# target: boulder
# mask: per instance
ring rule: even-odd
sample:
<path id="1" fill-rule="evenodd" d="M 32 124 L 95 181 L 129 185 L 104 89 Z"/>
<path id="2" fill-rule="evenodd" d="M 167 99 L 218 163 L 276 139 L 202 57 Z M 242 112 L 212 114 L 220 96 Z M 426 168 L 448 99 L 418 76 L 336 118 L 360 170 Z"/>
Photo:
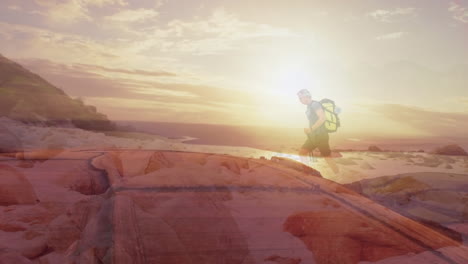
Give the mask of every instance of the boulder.
<path id="1" fill-rule="evenodd" d="M 369 145 L 368 151 L 375 152 L 382 152 L 382 149 L 377 146 L 373 145 L 371 145 L 370 147 Z"/>
<path id="2" fill-rule="evenodd" d="M 435 154 L 444 155 L 463 156 L 468 156 L 468 154 L 463 148 L 458 145 L 454 144 L 450 145 L 448 145 L 441 147 L 437 148 L 432 152 Z"/>

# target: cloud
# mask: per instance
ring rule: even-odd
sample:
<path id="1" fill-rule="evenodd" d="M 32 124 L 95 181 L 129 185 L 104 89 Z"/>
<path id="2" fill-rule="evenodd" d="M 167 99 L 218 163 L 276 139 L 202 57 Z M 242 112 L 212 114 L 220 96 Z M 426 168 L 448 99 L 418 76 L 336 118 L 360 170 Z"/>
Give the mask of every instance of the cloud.
<path id="1" fill-rule="evenodd" d="M 110 68 L 96 65 L 82 64 L 74 64 L 73 67 L 86 71 L 97 72 L 95 71 L 100 71 L 118 73 L 122 73 L 132 75 L 138 75 L 156 77 L 172 77 L 177 76 L 177 74 L 165 71 L 157 71 L 135 70 L 124 69 L 114 68 Z"/>
<path id="2" fill-rule="evenodd" d="M 231 90 L 210 86 L 179 83 L 166 83 L 136 79 L 124 78 L 109 78 L 95 72 L 96 69 L 107 68 L 95 65 L 84 65 L 76 64 L 68 65 L 56 63 L 46 60 L 26 59 L 18 61 L 23 65 L 30 70 L 38 74 L 51 82 L 55 85 L 62 88 L 72 96 L 126 98 L 140 100 L 144 99 L 156 102 L 171 101 L 186 103 L 206 105 L 235 104 L 239 106 L 253 105 L 252 95 L 246 92 Z M 122 69 L 108 69 L 112 71 L 122 71 Z"/>
<path id="3" fill-rule="evenodd" d="M 186 56 L 187 54 L 196 55 L 206 55 L 219 54 L 228 51 L 238 50 L 250 44 L 256 39 L 266 39 L 300 37 L 299 35 L 286 28 L 275 27 L 270 25 L 245 21 L 240 20 L 235 14 L 227 12 L 224 8 L 219 8 L 212 11 L 212 13 L 206 17 L 196 17 L 182 20 L 178 19 L 169 20 L 166 24 L 153 22 L 157 18 L 157 11 L 148 12 L 148 9 L 141 9 L 137 12 L 125 12 L 116 14 L 105 19 L 104 27 L 107 27 L 107 32 L 114 30 L 119 36 L 119 40 L 126 45 L 127 53 L 143 55 L 147 57 L 159 54 L 167 53 Z M 137 27 L 128 22 L 138 22 L 140 23 Z M 140 12 L 148 15 L 136 15 Z M 118 20 L 130 20 L 124 23 Z"/>
<path id="4" fill-rule="evenodd" d="M 89 13 L 90 12 L 89 7 L 103 7 L 108 5 L 112 5 L 125 6 L 129 4 L 124 0 L 67 0 L 63 1 L 55 0 L 35 0 L 36 3 L 46 9 L 46 12 L 36 12 L 39 14 L 44 14 L 50 22 L 55 23 L 62 23 L 69 24 L 84 20 L 89 21 L 93 20 Z"/>
<path id="5" fill-rule="evenodd" d="M 59 64 L 63 64 L 72 66 L 77 70 L 79 66 L 83 72 L 91 72 L 109 77 L 133 76 L 130 78 L 148 79 L 163 78 L 176 79 L 180 82 L 200 82 L 200 80 L 194 79 L 191 68 L 172 58 L 161 57 L 156 53 L 149 55 L 136 54 L 134 48 L 138 41 L 132 42 L 127 42 L 116 39 L 104 39 L 94 40 L 87 37 L 74 34 L 58 33 L 53 31 L 27 26 L 0 22 L 0 42 L 2 42 L 2 51 L 5 55 L 16 54 L 16 50 L 21 50 L 21 54 L 16 56 L 20 58 L 33 58 L 52 61 Z M 184 72 L 183 76 L 175 72 Z"/>
<path id="6" fill-rule="evenodd" d="M 59 64 L 45 60 L 21 60 L 21 64 L 30 70 L 38 74 L 73 97 L 81 97 L 89 104 L 95 105 L 98 109 L 113 119 L 125 120 L 147 120 L 208 123 L 231 123 L 244 124 L 248 122 L 252 122 L 251 118 L 258 110 L 252 94 L 244 91 L 230 90 L 212 86 L 177 83 L 166 83 L 146 81 L 141 81 L 137 79 L 110 78 L 91 72 L 83 71 L 96 69 L 95 65 L 88 65 L 84 68 L 76 67 L 72 65 Z"/>
<path id="7" fill-rule="evenodd" d="M 91 36 L 65 33 L 29 26 L 0 22 L 0 34 L 11 40 L 4 49 L 13 51 L 20 48 L 23 52 L 22 57 L 33 57 L 53 60 L 64 63 L 74 63 L 80 61 L 90 61 L 94 64 L 107 65 L 116 65 L 129 67 L 148 64 L 148 60 L 155 59 L 162 61 L 162 56 L 170 57 L 171 61 L 177 61 L 180 57 L 190 55 L 197 55 L 219 54 L 227 51 L 240 50 L 251 45 L 255 39 L 271 40 L 282 38 L 298 37 L 298 35 L 286 28 L 276 27 L 266 24 L 244 21 L 222 8 L 213 10 L 211 14 L 205 17 L 195 17 L 182 20 L 178 19 L 173 19 L 164 24 L 160 21 L 154 22 L 158 17 L 158 11 L 154 9 L 142 9 L 124 10 L 104 18 L 98 16 L 91 18 L 89 11 L 89 6 L 122 5 L 127 3 L 120 0 L 102 0 L 93 2 L 89 0 L 69 0 L 64 2 L 57 0 L 35 0 L 44 10 L 37 11 L 45 14 L 52 22 L 59 24 L 73 23 L 82 20 L 92 22 L 85 26 L 95 25 L 91 33 L 100 35 L 98 39 Z M 198 65 L 191 66 L 181 62 L 177 63 L 171 62 L 176 69 L 195 69 Z M 262 41 L 259 45 L 268 45 L 268 41 Z M 116 64 L 117 59 L 120 63 Z"/>
<path id="8" fill-rule="evenodd" d="M 60 2 L 55 0 L 35 0 L 36 3 L 46 9 L 46 11 L 41 11 L 37 14 L 42 14 L 46 16 L 47 19 L 54 23 L 64 23 L 69 24 L 81 20 L 86 20 L 91 21 L 92 19 L 88 14 L 88 10 L 86 4 L 85 6 L 83 2 L 75 0 L 69 0 L 64 2 Z"/>
<path id="9" fill-rule="evenodd" d="M 159 13 L 156 11 L 152 9 L 148 9 L 140 8 L 141 9 L 127 10 L 123 10 L 110 16 L 106 16 L 104 19 L 111 21 L 117 22 L 130 23 L 144 21 L 158 17 Z"/>
<path id="10" fill-rule="evenodd" d="M 462 23 L 468 23 L 468 9 L 459 5 L 459 4 L 454 2 L 450 2 L 449 6 L 448 11 L 451 12 L 454 19 Z"/>
<path id="11" fill-rule="evenodd" d="M 62 75 L 60 74 L 66 75 L 71 77 L 82 78 L 103 78 L 107 77 L 101 74 L 104 73 L 121 73 L 128 76 L 133 77 L 138 76 L 161 77 L 176 77 L 177 74 L 165 71 L 150 71 L 130 69 L 112 68 L 105 67 L 97 65 L 84 64 L 76 63 L 67 65 L 65 64 L 55 63 L 51 61 L 42 59 L 19 59 L 18 62 L 25 65 L 29 68 L 34 71 L 46 72 L 49 74 Z"/>
<path id="12" fill-rule="evenodd" d="M 366 97 L 371 100 L 389 103 L 393 102 L 401 104 L 418 106 L 443 111 L 458 112 L 466 110 L 457 99 L 463 96 L 468 98 L 468 91 L 465 86 L 468 82 L 468 65 L 461 65 L 457 67 L 436 70 L 422 64 L 409 61 L 397 61 L 378 66 L 374 65 L 362 65 L 351 70 L 346 74 L 350 77 L 342 81 L 343 85 L 353 92 L 353 98 Z M 449 99 L 453 101 L 448 102 L 444 101 Z"/>
<path id="13" fill-rule="evenodd" d="M 176 19 L 169 22 L 165 28 L 157 28 L 144 42 L 140 43 L 142 49 L 157 48 L 164 51 L 176 51 L 198 55 L 216 54 L 224 51 L 233 50 L 239 48 L 240 42 L 258 38 L 295 37 L 299 36 L 288 29 L 275 27 L 269 25 L 242 21 L 235 15 L 222 8 L 217 8 L 207 19 L 196 18 L 190 21 L 184 21 Z"/>
<path id="14" fill-rule="evenodd" d="M 401 38 L 409 33 L 407 32 L 395 32 L 391 33 L 383 35 L 376 37 L 377 40 L 392 40 Z"/>
<path id="15" fill-rule="evenodd" d="M 229 107 L 182 103 L 175 101 L 162 102 L 145 99 L 133 100 L 135 99 L 122 99 L 99 97 L 86 98 L 86 103 L 98 106 L 99 111 L 104 112 L 113 120 L 149 121 L 187 123 L 220 124 L 246 124 L 246 112 L 238 109 L 230 109 Z"/>
<path id="16" fill-rule="evenodd" d="M 70 63 L 84 61 L 92 61 L 97 63 L 102 62 L 112 62 L 112 59 L 117 59 L 122 52 L 116 45 L 112 46 L 95 41 L 83 36 L 73 34 L 59 33 L 44 29 L 21 25 L 0 22 L 0 32 L 9 38 L 9 42 L 2 43 L 3 49 L 20 50 L 22 58 L 29 57 L 43 59 L 48 59 L 53 58 L 63 63 Z"/>
<path id="17" fill-rule="evenodd" d="M 448 137 L 464 137 L 466 134 L 466 126 L 463 124 L 468 124 L 468 113 L 442 112 L 438 112 L 416 107 L 396 104 L 384 104 L 382 105 L 376 105 L 368 106 L 370 110 L 380 114 L 392 120 L 412 127 L 419 130 L 428 132 L 435 136 Z"/>
<path id="18" fill-rule="evenodd" d="M 170 109 L 175 112 L 187 112 L 187 109 L 190 109 L 190 112 L 200 112 L 206 110 L 212 110 L 224 112 L 228 111 L 221 106 L 215 106 L 208 104 L 200 104 L 174 101 L 158 101 L 147 99 L 132 99 L 126 98 L 104 97 L 88 97 L 92 100 L 99 105 L 105 105 L 112 106 L 124 109 L 132 109 L 147 110 L 156 111 L 166 109 Z"/>
<path id="19" fill-rule="evenodd" d="M 267 24 L 261 24 L 242 21 L 234 14 L 228 13 L 225 9 L 221 8 L 215 10 L 210 17 L 206 20 L 197 21 L 185 23 L 178 21 L 172 22 L 176 30 L 186 31 L 187 34 L 198 34 L 202 33 L 206 34 L 210 33 L 219 36 L 227 37 L 233 39 L 244 39 L 260 37 L 289 37 L 297 35 L 293 33 L 288 29 L 284 28 L 276 28 Z"/>
<path id="20" fill-rule="evenodd" d="M 34 0 L 38 5 L 50 7 L 62 4 L 73 4 L 82 6 L 87 7 L 92 6 L 96 6 L 101 7 L 109 5 L 116 5 L 125 6 L 129 3 L 124 0 Z"/>
<path id="21" fill-rule="evenodd" d="M 48 66 L 38 63 L 34 69 L 74 96 L 107 96 L 138 99 L 151 98 L 156 101 L 173 100 L 202 104 L 231 103 L 245 106 L 254 104 L 253 96 L 245 93 L 223 89 L 227 83 L 226 76 L 216 75 L 201 68 L 199 62 L 192 63 L 191 55 L 219 54 L 225 51 L 240 50 L 260 39 L 267 45 L 276 38 L 288 38 L 298 36 L 288 29 L 242 20 L 234 14 L 230 13 L 223 9 L 216 9 L 209 16 L 172 20 L 166 23 L 155 24 L 150 28 L 146 27 L 144 32 L 140 26 L 132 28 L 136 33 L 130 35 L 119 32 L 111 35 L 96 24 L 91 33 L 102 33 L 97 39 L 92 36 L 61 32 L 29 26 L 0 22 L 0 42 L 4 43 L 1 50 L 7 55 L 15 54 L 17 58 L 34 58 L 52 61 L 60 66 Z M 3 35 L 12 39 L 4 42 Z M 47 66 L 51 71 L 47 72 Z M 178 97 L 174 99 L 176 93 Z"/>
<path id="22" fill-rule="evenodd" d="M 412 16 L 416 15 L 416 13 L 417 9 L 415 8 L 407 7 L 409 8 L 398 8 L 391 10 L 384 10 L 382 9 L 376 10 L 367 14 L 367 16 L 374 18 L 376 20 L 383 22 L 392 22 L 396 21 L 399 17 L 406 16 Z"/>
<path id="23" fill-rule="evenodd" d="M 468 112 L 468 96 L 461 96 L 463 97 L 459 97 L 455 100 L 453 102 L 460 105 L 460 108 L 466 112 Z"/>
<path id="24" fill-rule="evenodd" d="M 21 6 L 15 5 L 10 5 L 7 7 L 9 10 L 18 11 L 22 10 Z"/>

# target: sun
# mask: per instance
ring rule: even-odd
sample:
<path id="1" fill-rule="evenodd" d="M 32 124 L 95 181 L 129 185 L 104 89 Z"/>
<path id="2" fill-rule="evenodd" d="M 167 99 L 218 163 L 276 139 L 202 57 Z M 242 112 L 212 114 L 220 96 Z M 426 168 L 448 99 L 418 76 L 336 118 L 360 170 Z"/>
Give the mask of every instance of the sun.
<path id="1" fill-rule="evenodd" d="M 308 89 L 312 91 L 318 84 L 318 82 L 313 65 L 301 57 L 295 57 L 282 58 L 282 60 L 276 60 L 263 68 L 265 73 L 260 80 L 263 81 L 260 85 L 262 87 L 258 91 L 257 105 L 260 110 L 257 113 L 259 119 L 277 127 L 302 127 L 304 122 L 304 107 L 298 99 L 297 92 L 302 89 Z"/>
<path id="2" fill-rule="evenodd" d="M 313 80 L 311 72 L 304 68 L 297 67 L 293 67 L 289 66 L 291 67 L 286 67 L 280 70 L 276 78 L 277 80 L 277 85 L 279 90 L 283 90 L 288 92 L 301 90 L 302 89 L 310 89 L 312 85 Z"/>
<path id="3" fill-rule="evenodd" d="M 287 97 L 294 96 L 295 98 L 297 92 L 302 89 L 307 89 L 312 90 L 319 85 L 320 82 L 313 65 L 304 60 L 294 59 L 296 60 L 288 60 L 284 61 L 275 67 L 271 78 L 272 84 L 274 88 L 274 92 L 278 95 L 282 97 L 287 96 Z"/>

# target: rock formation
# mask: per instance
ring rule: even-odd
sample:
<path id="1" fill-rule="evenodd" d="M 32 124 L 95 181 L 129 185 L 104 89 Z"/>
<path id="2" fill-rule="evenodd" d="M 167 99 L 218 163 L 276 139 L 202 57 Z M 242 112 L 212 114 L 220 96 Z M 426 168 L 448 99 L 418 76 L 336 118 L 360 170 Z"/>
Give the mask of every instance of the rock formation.
<path id="1" fill-rule="evenodd" d="M 95 107 L 86 105 L 80 99 L 72 99 L 61 90 L 40 77 L 24 68 L 20 65 L 0 55 L 0 117 L 4 116 L 25 122 L 48 124 L 58 124 L 62 125 L 70 123 L 77 127 L 90 130 L 115 130 L 115 125 L 109 121 L 105 115 L 97 112 Z"/>
<path id="2" fill-rule="evenodd" d="M 468 156 L 468 154 L 463 148 L 458 145 L 454 144 L 450 145 L 448 145 L 441 147 L 437 148 L 432 152 L 435 154 L 444 155 L 463 156 Z"/>
<path id="3" fill-rule="evenodd" d="M 373 145 L 371 146 L 369 146 L 368 151 L 375 152 L 382 152 L 382 149 L 377 146 Z"/>
<path id="4" fill-rule="evenodd" d="M 27 179 L 21 172 L 10 166 L 4 164 L 0 164 L 0 206 L 18 205 L 27 204 L 35 204 L 38 200 L 33 188 L 33 187 Z"/>
<path id="5" fill-rule="evenodd" d="M 112 151 L 79 151 L 65 150 L 60 153 L 52 155 L 34 167 L 21 169 L 22 176 L 33 186 L 21 196 L 29 199 L 0 206 L 0 263 L 158 263 L 278 263 L 285 264 L 314 263 L 323 264 L 327 263 L 356 264 L 362 261 L 383 261 L 394 258 L 411 261 L 406 263 L 468 263 L 468 252 L 461 242 L 385 208 L 340 185 L 320 177 L 318 172 L 306 171 L 292 160 L 243 158 L 218 154 L 165 151 L 120 150 Z M 11 169 L 17 161 L 9 157 L 0 157 L 2 168 L 17 179 L 21 178 L 20 174 Z M 4 178 L 0 178 L 0 187 L 5 185 Z M 8 199 L 0 195 L 0 203 Z M 39 201 L 34 201 L 33 190 Z"/>

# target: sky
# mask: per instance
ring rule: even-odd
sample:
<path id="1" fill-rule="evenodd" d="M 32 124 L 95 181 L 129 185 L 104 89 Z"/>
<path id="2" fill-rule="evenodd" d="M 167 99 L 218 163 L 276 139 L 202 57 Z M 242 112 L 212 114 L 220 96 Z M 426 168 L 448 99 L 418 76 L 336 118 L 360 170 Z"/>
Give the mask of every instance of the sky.
<path id="1" fill-rule="evenodd" d="M 346 1 L 284 0 L 203 0 L 2 0 L 0 4 L 0 53 L 40 75 L 75 98 L 80 97 L 113 120 L 129 120 L 293 127 L 307 126 L 304 106 L 297 101 L 296 92 L 303 88 L 310 89 L 314 99 L 331 98 L 342 108 L 340 132 L 354 137 L 370 135 L 397 137 L 464 136 L 468 119 L 468 0 L 443 1 L 439 0 L 352 0 Z"/>

